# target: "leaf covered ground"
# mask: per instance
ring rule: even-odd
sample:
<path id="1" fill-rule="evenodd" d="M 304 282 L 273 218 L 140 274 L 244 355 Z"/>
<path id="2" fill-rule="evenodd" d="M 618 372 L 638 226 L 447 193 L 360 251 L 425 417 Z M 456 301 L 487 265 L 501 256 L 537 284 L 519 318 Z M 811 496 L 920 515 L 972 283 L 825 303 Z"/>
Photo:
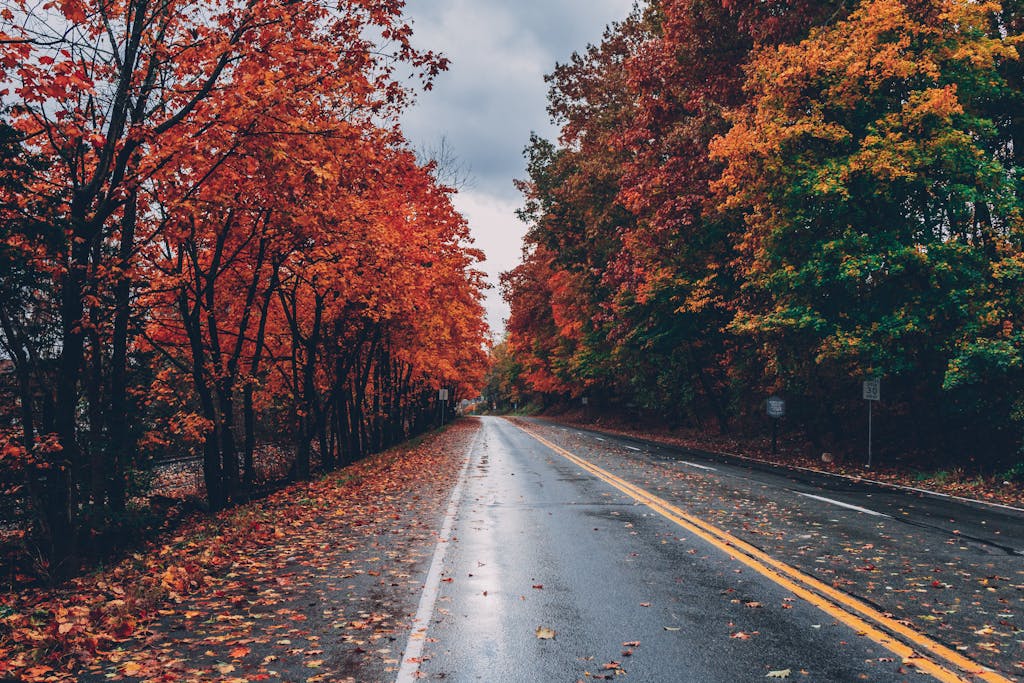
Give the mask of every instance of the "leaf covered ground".
<path id="1" fill-rule="evenodd" d="M 417 443 L 389 451 L 309 483 L 295 484 L 264 499 L 211 517 L 195 517 L 175 532 L 108 569 L 53 589 L 37 589 L 0 595 L 0 675 L 27 681 L 101 680 L 204 681 L 300 680 L 305 681 L 372 681 L 393 677 L 420 591 L 423 571 L 435 544 L 437 523 L 476 423 L 466 419 Z"/>

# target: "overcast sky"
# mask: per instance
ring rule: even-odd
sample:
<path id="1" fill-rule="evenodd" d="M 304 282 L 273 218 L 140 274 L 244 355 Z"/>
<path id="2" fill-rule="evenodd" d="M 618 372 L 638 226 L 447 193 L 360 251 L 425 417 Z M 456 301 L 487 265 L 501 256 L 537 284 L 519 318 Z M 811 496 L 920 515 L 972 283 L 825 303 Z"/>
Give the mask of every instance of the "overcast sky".
<path id="1" fill-rule="evenodd" d="M 407 0 L 406 13 L 413 23 L 416 46 L 441 52 L 451 60 L 450 69 L 438 78 L 432 91 L 420 94 L 416 104 L 403 118 L 403 128 L 415 149 L 437 148 L 442 139 L 470 173 L 470 185 L 455 198 L 455 205 L 469 221 L 476 243 L 488 256 L 483 266 L 494 286 L 487 299 L 488 319 L 493 331 L 500 332 L 508 311 L 497 289 L 498 274 L 518 264 L 524 226 L 513 213 L 522 204 L 512 181 L 525 175 L 522 153 L 532 130 L 550 138 L 555 135 L 546 112 L 546 86 L 542 77 L 589 43 L 599 42 L 606 24 L 626 18 L 633 0 Z"/>

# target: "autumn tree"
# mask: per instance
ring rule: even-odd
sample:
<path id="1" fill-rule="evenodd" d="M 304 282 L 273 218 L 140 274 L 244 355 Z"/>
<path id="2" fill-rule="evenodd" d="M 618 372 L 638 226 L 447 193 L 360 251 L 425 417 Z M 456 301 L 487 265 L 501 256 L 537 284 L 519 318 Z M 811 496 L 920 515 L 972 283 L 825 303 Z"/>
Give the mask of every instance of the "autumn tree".
<path id="1" fill-rule="evenodd" d="M 729 268 L 728 222 L 704 211 L 714 203 L 709 186 L 722 165 L 708 156 L 708 143 L 730 126 L 724 113 L 743 99 L 743 66 L 755 44 L 783 41 L 842 11 L 841 3 L 803 3 L 696 2 L 690 0 L 649 3 L 606 31 L 602 41 L 560 65 L 550 74 L 550 113 L 562 130 L 558 146 L 535 138 L 528 149 L 528 180 L 521 185 L 527 200 L 522 216 L 531 226 L 527 243 L 544 245 L 556 272 L 569 321 L 559 330 L 569 355 L 564 364 L 570 384 L 604 387 L 602 391 L 652 414 L 701 421 L 709 413 L 723 430 L 730 414 L 728 358 L 735 351 L 725 327 L 732 314 L 728 300 L 736 283 Z"/>
<path id="2" fill-rule="evenodd" d="M 974 387 L 1016 386 L 1021 362 L 1018 326 L 1021 195 L 1009 139 L 1000 135 L 987 105 L 1008 97 L 1000 68 L 1017 57 L 1016 49 L 991 26 L 997 5 L 941 2 L 911 4 L 868 1 L 849 17 L 795 45 L 761 51 L 749 69 L 750 102 L 737 112 L 733 129 L 715 145 L 715 154 L 729 164 L 718 185 L 725 208 L 742 210 L 746 228 L 736 238 L 746 282 L 733 328 L 765 343 L 771 372 L 792 389 L 824 405 L 819 388 L 871 376 L 885 377 L 893 402 L 907 412 L 918 443 L 935 448 L 952 438 L 952 429 L 989 412 L 1007 421 L 1017 392 L 993 392 L 985 399 Z"/>
<path id="3" fill-rule="evenodd" d="M 314 2 L 153 3 L 143 0 L 119 4 L 70 0 L 53 4 L 11 3 L 3 12 L 0 64 L 11 87 L 3 92 L 21 159 L 40 159 L 23 180 L 24 191 L 4 185 L 4 200 L 26 218 L 5 239 L 15 252 L 32 255 L 23 274 L 5 282 L 4 301 L 35 281 L 46 283 L 57 302 L 52 342 L 41 331 L 32 344 L 54 354 L 51 373 L 23 421 L 25 435 L 36 430 L 40 414 L 56 445 L 45 452 L 47 477 L 40 525 L 55 576 L 74 567 L 78 537 L 124 507 L 146 415 L 166 412 L 150 405 L 154 394 L 178 406 L 166 418 L 204 442 L 207 490 L 214 509 L 236 498 L 251 470 L 256 394 L 270 375 L 268 335 L 300 337 L 295 328 L 286 336 L 279 301 L 285 276 L 311 280 L 294 255 L 344 238 L 344 216 L 323 211 L 336 194 L 358 199 L 382 185 L 373 173 L 376 150 L 404 145 L 394 128 L 394 116 L 408 101 L 407 72 L 427 84 L 446 64 L 441 57 L 413 49 L 396 0 L 350 0 L 335 6 Z M 242 412 L 245 474 L 239 476 L 237 412 Z M 189 377 L 196 394 L 183 396 L 175 378 Z M 14 327 L 6 337 L 11 355 L 19 345 Z M 158 390 L 145 398 L 151 371 Z M 46 320 L 42 306 L 32 313 Z"/>
<path id="4" fill-rule="evenodd" d="M 1020 10 L 1017 3 L 913 2 L 747 2 L 743 0 L 663 0 L 649 3 L 551 75 L 551 111 L 563 134 L 557 144 L 534 139 L 529 147 L 524 216 L 531 226 L 523 264 L 504 280 L 512 310 L 509 347 L 535 384 L 570 395 L 597 381 L 623 404 L 675 421 L 702 424 L 709 415 L 720 428 L 756 419 L 764 395 L 781 390 L 790 398 L 791 416 L 816 441 L 843 443 L 860 404 L 855 383 L 871 373 L 886 377 L 889 425 L 905 446 L 937 450 L 974 445 L 980 430 L 999 435 L 990 450 L 1008 455 L 1018 444 L 1020 345 L 1018 338 L 1021 122 Z"/>
<path id="5" fill-rule="evenodd" d="M 527 178 L 517 183 L 526 201 L 518 216 L 528 224 L 523 266 L 507 274 L 502 283 L 511 305 L 509 348 L 528 355 L 522 358 L 524 370 L 539 391 L 579 395 L 587 391 L 623 393 L 621 366 L 613 362 L 610 335 L 613 321 L 610 307 L 622 277 L 614 265 L 621 248 L 621 236 L 634 220 L 617 199 L 625 155 L 617 139 L 632 113 L 632 97 L 626 85 L 625 62 L 645 34 L 644 16 L 637 14 L 607 30 L 602 42 L 576 54 L 547 77 L 551 117 L 562 126 L 558 144 L 533 136 L 526 150 Z"/>

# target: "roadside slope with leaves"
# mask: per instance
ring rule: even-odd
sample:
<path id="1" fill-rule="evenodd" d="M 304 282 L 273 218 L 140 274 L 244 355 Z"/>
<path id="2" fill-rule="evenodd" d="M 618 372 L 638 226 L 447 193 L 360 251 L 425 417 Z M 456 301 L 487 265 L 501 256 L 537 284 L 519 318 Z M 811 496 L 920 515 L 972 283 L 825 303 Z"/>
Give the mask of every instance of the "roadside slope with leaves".
<path id="1" fill-rule="evenodd" d="M 394 449 L 311 482 L 296 484 L 259 501 L 186 523 L 178 531 L 103 572 L 76 579 L 63 588 L 0 596 L 0 675 L 30 681 L 93 680 L 266 680 L 270 678 L 367 681 L 390 677 L 401 656 L 401 635 L 417 602 L 423 563 L 433 550 L 436 523 L 458 471 L 459 460 L 477 427 L 474 421 L 461 421 L 420 441 Z"/>

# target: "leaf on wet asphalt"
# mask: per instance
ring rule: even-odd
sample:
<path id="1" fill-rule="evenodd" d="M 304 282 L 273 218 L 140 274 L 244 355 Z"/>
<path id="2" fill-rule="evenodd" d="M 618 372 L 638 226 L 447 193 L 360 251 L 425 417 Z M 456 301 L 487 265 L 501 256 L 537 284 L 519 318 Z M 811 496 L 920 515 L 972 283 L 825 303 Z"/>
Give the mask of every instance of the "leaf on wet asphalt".
<path id="1" fill-rule="evenodd" d="M 735 633 L 731 634 L 730 638 L 736 639 L 747 640 L 751 638 L 751 637 L 748 633 L 740 631 Z"/>
<path id="2" fill-rule="evenodd" d="M 640 645 L 640 641 L 627 641 L 622 643 L 623 647 L 639 647 Z"/>
<path id="3" fill-rule="evenodd" d="M 676 627 L 666 626 L 665 625 L 664 630 L 669 631 L 677 631 L 681 630 L 681 627 Z"/>
<path id="4" fill-rule="evenodd" d="M 548 627 L 540 626 L 536 628 L 535 634 L 538 639 L 555 639 L 556 631 Z"/>
<path id="5" fill-rule="evenodd" d="M 766 676 L 768 678 L 774 678 L 783 679 L 787 678 L 792 674 L 791 669 L 783 669 L 769 672 Z"/>

